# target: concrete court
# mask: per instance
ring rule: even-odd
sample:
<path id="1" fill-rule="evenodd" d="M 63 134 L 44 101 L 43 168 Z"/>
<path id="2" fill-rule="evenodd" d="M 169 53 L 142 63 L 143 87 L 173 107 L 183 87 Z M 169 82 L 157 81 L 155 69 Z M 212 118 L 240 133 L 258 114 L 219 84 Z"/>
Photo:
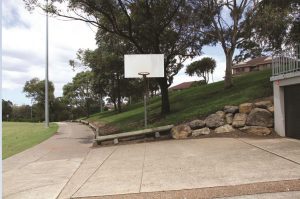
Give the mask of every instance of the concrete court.
<path id="1" fill-rule="evenodd" d="M 3 161 L 4 167 L 3 175 L 4 187 L 4 198 L 82 198 L 96 196 L 100 198 L 112 195 L 119 199 L 118 194 L 125 194 L 123 196 L 139 193 L 144 194 L 178 190 L 184 190 L 219 187 L 229 187 L 249 184 L 291 181 L 300 179 L 300 140 L 281 138 L 274 139 L 226 138 L 216 138 L 173 140 L 135 144 L 121 145 L 107 147 L 91 148 L 92 132 L 88 127 L 79 124 L 69 123 L 60 123 L 59 133 L 46 141 L 28 150 Z M 272 197 L 286 194 L 291 198 L 299 197 L 299 192 L 273 193 Z M 282 191 L 300 191 L 299 183 L 293 186 L 295 190 L 279 190 Z M 240 194 L 233 194 L 229 196 L 237 196 Z M 252 195 L 254 199 L 258 195 Z M 267 194 L 262 198 L 268 198 Z"/>

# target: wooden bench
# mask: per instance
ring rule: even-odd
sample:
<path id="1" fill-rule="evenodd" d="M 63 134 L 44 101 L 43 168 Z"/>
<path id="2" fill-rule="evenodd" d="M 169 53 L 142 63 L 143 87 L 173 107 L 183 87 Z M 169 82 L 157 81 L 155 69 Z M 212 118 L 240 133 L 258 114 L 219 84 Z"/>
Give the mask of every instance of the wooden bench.
<path id="1" fill-rule="evenodd" d="M 152 128 L 140 130 L 129 132 L 122 133 L 109 135 L 101 136 L 97 136 L 95 140 L 99 144 L 104 141 L 114 140 L 114 144 L 118 144 L 119 140 L 118 139 L 122 138 L 135 137 L 133 136 L 144 135 L 154 133 L 156 138 L 161 136 L 160 135 L 159 132 L 171 130 L 172 127 L 174 127 L 174 125 L 166 125 L 168 126 L 164 126 Z"/>

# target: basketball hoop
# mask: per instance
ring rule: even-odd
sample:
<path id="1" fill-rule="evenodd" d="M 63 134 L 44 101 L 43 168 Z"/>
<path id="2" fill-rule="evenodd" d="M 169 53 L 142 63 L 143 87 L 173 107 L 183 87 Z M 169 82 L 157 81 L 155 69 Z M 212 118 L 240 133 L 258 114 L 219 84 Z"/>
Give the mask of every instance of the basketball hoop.
<path id="1" fill-rule="evenodd" d="M 150 74 L 149 72 L 139 72 L 138 74 L 143 76 L 146 75 L 146 76 Z"/>
<path id="2" fill-rule="evenodd" d="M 147 126 L 147 101 L 149 92 L 148 91 L 148 78 L 155 78 L 164 77 L 164 55 L 162 54 L 131 54 L 129 55 L 124 55 L 124 74 L 125 78 L 139 78 L 142 76 L 145 85 L 144 98 L 144 120 L 145 129 Z"/>

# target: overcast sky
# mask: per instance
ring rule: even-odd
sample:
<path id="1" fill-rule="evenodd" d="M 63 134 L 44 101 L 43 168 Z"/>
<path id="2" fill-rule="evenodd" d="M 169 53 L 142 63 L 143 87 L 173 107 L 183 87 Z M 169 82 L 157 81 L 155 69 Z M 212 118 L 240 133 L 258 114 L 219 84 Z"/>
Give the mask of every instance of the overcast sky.
<path id="1" fill-rule="evenodd" d="M 15 104 L 30 104 L 30 99 L 26 98 L 22 90 L 26 81 L 36 77 L 44 80 L 45 72 L 45 57 L 46 53 L 45 32 L 45 15 L 40 11 L 35 10 L 31 13 L 26 10 L 22 0 L 12 0 L 14 1 L 4 0 L 2 7 L 2 85 L 2 91 L 3 99 L 12 101 Z M 66 83 L 70 82 L 78 71 L 73 71 L 69 64 L 69 60 L 76 58 L 76 53 L 79 48 L 86 49 L 96 49 L 95 38 L 95 30 L 83 22 L 73 21 L 64 21 L 53 18 L 49 18 L 49 80 L 53 82 L 55 87 L 55 97 L 62 96 L 62 88 Z M 213 57 L 217 62 L 217 67 L 214 74 L 214 81 L 220 81 L 224 75 L 225 67 L 225 58 L 220 47 L 206 47 L 203 49 L 204 55 L 193 60 L 199 59 L 204 56 Z M 198 77 L 190 77 L 185 74 L 185 67 L 175 76 L 173 85 L 188 81 L 198 80 Z M 187 65 L 191 60 L 186 62 Z"/>

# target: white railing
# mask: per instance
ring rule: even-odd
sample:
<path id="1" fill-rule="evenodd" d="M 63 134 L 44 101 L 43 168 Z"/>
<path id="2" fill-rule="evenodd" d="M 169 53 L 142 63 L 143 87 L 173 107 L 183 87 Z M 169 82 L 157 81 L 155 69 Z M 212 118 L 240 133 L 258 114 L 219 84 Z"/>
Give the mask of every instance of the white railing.
<path id="1" fill-rule="evenodd" d="M 283 74 L 292 73 L 298 71 L 300 71 L 300 46 L 299 44 L 290 50 L 281 51 L 281 52 L 273 54 L 272 59 L 272 76 L 282 75 Z"/>

